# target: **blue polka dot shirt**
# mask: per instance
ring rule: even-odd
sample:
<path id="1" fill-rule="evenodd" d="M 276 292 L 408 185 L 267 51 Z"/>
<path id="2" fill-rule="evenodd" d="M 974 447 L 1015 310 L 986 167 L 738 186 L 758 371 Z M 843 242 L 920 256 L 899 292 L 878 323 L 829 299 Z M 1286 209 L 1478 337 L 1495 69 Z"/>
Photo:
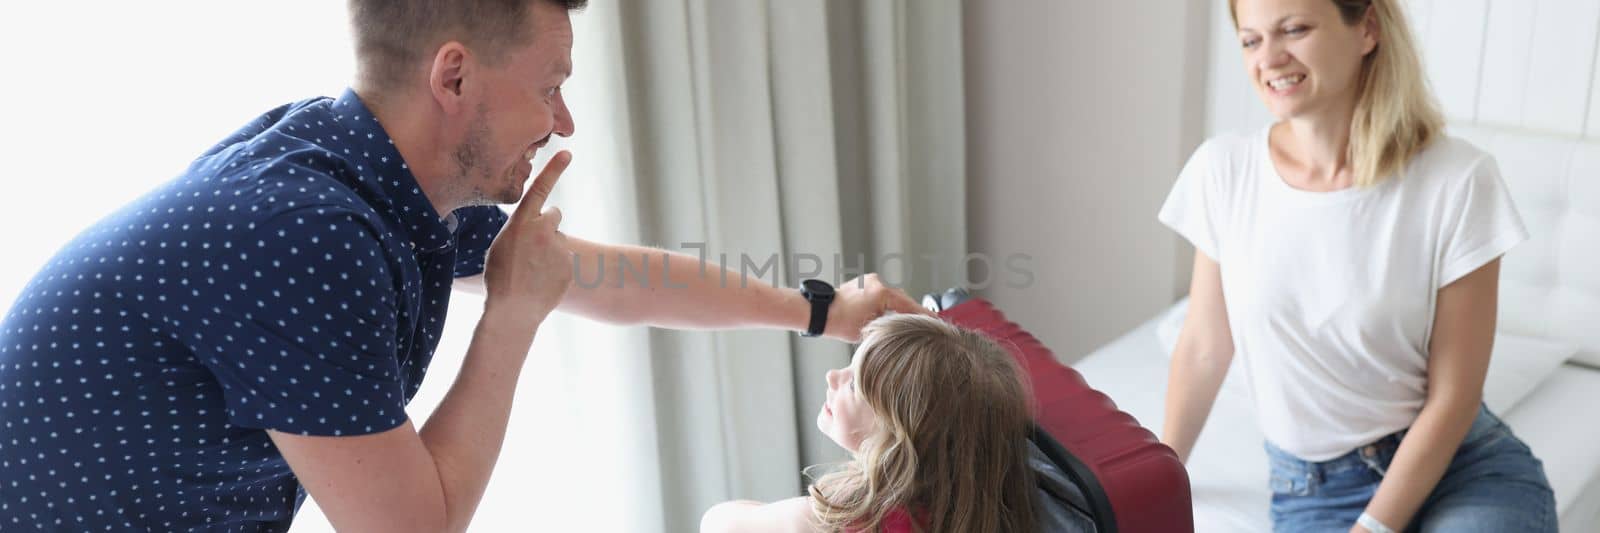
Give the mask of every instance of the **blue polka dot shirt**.
<path id="1" fill-rule="evenodd" d="M 442 217 L 427 200 L 390 139 L 353 90 L 339 97 L 302 101 L 267 112 L 201 156 L 183 174 L 84 231 L 47 263 L 0 322 L 0 531 L 285 531 L 305 494 L 264 430 L 323 436 L 361 435 L 393 429 L 408 419 L 404 408 L 419 388 L 443 327 L 453 278 L 481 273 L 487 248 L 507 218 L 498 207 L 470 207 Z"/>

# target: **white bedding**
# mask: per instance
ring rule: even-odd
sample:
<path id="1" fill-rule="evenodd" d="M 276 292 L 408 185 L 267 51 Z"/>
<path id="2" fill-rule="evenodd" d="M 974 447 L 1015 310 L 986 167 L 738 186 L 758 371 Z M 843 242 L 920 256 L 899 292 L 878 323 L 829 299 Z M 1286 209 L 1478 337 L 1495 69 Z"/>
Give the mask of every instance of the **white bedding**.
<path id="1" fill-rule="evenodd" d="M 1600 424 L 1594 423 L 1593 413 L 1580 406 L 1593 406 L 1600 397 L 1600 371 L 1567 365 L 1502 417 L 1542 460 L 1556 494 L 1562 531 L 1600 531 L 1600 445 Z M 1191 480 L 1197 533 L 1269 531 L 1267 469 L 1262 437 L 1250 401 L 1238 390 L 1223 388 L 1187 466 Z M 1092 386 L 1110 396 L 1118 406 L 1159 436 L 1162 421 L 1167 362 L 1156 334 L 1159 315 L 1074 365 Z"/>

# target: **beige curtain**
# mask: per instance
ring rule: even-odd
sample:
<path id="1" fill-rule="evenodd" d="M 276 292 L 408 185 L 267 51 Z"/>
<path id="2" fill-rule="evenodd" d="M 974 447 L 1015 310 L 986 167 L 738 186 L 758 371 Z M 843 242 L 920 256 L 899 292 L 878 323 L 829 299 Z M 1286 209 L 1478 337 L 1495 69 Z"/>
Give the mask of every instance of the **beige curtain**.
<path id="1" fill-rule="evenodd" d="M 776 278 L 788 286 L 819 262 L 824 280 L 876 269 L 914 295 L 963 282 L 965 273 L 964 124 L 960 0 L 623 0 L 590 3 L 578 45 L 601 48 L 584 54 L 606 61 L 578 66 L 579 75 L 605 77 L 613 91 L 568 97 L 600 99 L 609 111 L 579 123 L 579 136 L 604 135 L 620 148 L 611 170 L 624 177 L 605 203 L 632 227 L 614 228 L 609 235 L 679 251 L 726 257 L 736 272 L 747 255 L 755 268 L 777 253 Z M 634 531 L 694 531 L 705 508 L 730 498 L 772 500 L 801 494 L 801 468 L 846 457 L 813 426 L 823 395 L 825 369 L 846 365 L 850 347 L 836 342 L 805 339 L 783 332 L 706 333 L 653 331 L 622 380 L 638 386 L 634 414 L 625 420 L 633 437 L 620 460 L 641 470 L 619 486 L 620 506 L 636 514 Z M 818 258 L 791 265 L 803 253 Z"/>

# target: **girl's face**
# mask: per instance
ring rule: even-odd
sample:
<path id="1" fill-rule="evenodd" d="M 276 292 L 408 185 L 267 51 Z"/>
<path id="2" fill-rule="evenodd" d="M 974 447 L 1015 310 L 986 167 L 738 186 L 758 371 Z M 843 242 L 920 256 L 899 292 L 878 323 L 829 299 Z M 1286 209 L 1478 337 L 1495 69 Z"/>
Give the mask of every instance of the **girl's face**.
<path id="1" fill-rule="evenodd" d="M 864 343 L 853 356 L 849 367 L 827 371 L 826 378 L 828 387 L 825 401 L 817 417 L 817 425 L 821 431 L 842 447 L 854 453 L 865 438 L 871 434 L 877 423 L 876 416 L 861 394 L 857 380 L 861 360 L 868 344 Z"/>
<path id="2" fill-rule="evenodd" d="M 1376 29 L 1369 14 L 1355 25 L 1345 25 L 1337 6 L 1331 0 L 1236 0 L 1235 7 L 1239 43 L 1243 51 L 1244 63 L 1252 84 L 1272 114 L 1280 119 L 1304 118 L 1328 110 L 1354 104 L 1359 91 L 1358 85 L 1363 58 L 1377 46 Z"/>

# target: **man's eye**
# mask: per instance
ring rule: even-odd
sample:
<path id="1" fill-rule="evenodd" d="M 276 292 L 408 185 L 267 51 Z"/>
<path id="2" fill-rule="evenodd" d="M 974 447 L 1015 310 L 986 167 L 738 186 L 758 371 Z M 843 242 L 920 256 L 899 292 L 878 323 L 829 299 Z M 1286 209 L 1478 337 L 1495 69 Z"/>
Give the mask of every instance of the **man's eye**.
<path id="1" fill-rule="evenodd" d="M 1286 34 L 1291 36 L 1304 34 L 1309 29 L 1303 26 L 1293 26 L 1285 30 Z"/>
<path id="2" fill-rule="evenodd" d="M 1242 41 L 1241 46 L 1246 49 L 1253 48 L 1259 44 L 1259 39 L 1255 39 L 1246 39 Z"/>

